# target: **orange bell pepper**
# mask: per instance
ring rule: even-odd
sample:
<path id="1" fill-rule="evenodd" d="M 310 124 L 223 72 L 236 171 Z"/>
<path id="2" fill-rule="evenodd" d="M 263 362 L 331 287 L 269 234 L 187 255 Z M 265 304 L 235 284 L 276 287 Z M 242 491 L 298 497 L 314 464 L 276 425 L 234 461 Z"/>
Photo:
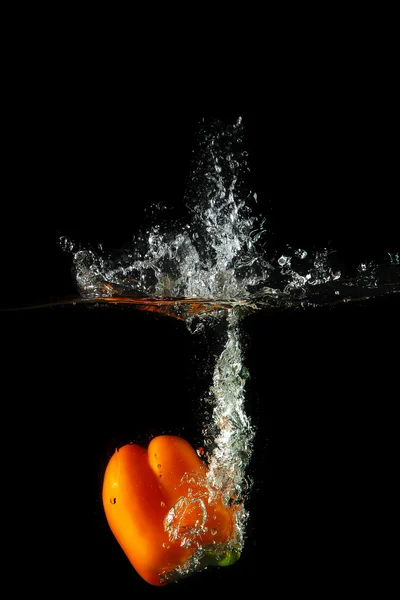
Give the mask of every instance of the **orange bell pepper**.
<path id="1" fill-rule="evenodd" d="M 231 564 L 239 558 L 239 551 L 231 543 L 235 528 L 235 506 L 224 506 L 220 493 L 211 489 L 206 480 L 208 468 L 187 441 L 179 437 L 165 435 L 153 438 L 147 450 L 135 444 L 128 444 L 116 450 L 109 462 L 104 476 L 102 497 L 105 513 L 111 530 L 133 566 L 143 579 L 156 586 L 175 580 L 180 572 L 192 571 L 209 564 L 224 566 Z M 185 567 L 186 562 L 196 555 L 193 568 Z"/>

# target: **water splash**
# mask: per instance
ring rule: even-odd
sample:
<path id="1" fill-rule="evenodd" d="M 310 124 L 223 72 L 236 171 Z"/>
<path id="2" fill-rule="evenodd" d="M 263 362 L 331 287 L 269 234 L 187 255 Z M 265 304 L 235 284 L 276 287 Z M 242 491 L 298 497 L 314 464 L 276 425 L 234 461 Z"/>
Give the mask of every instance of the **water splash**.
<path id="1" fill-rule="evenodd" d="M 209 128 L 204 125 L 200 132 L 199 149 L 188 183 L 186 197 L 188 216 L 186 220 L 168 224 L 168 228 L 164 230 L 158 222 L 147 230 L 136 235 L 131 244 L 119 252 L 105 252 L 102 247 L 92 248 L 82 248 L 67 237 L 61 237 L 62 248 L 74 254 L 73 264 L 75 281 L 81 295 L 89 299 L 119 296 L 172 298 L 243 299 L 250 297 L 257 286 L 262 286 L 272 268 L 257 245 L 263 232 L 264 222 L 252 214 L 250 206 L 256 195 L 248 193 L 244 186 L 244 174 L 247 168 L 247 154 L 243 147 L 243 125 L 240 119 L 234 125 L 228 126 L 214 121 Z"/>
<path id="2" fill-rule="evenodd" d="M 248 170 L 248 155 L 244 145 L 244 125 L 240 118 L 230 126 L 217 121 L 201 122 L 197 149 L 187 183 L 185 196 L 187 216 L 164 227 L 158 222 L 135 235 L 130 245 L 125 245 L 123 250 L 108 252 L 101 247 L 85 248 L 63 236 L 60 241 L 63 248 L 73 254 L 73 268 L 75 281 L 82 299 L 113 302 L 142 299 L 149 301 L 172 299 L 179 301 L 169 312 L 185 317 L 189 311 L 182 308 L 182 300 L 205 301 L 209 305 L 213 300 L 216 310 L 221 303 L 246 306 L 251 310 L 273 307 L 316 306 L 399 292 L 400 282 L 398 253 L 387 255 L 380 265 L 367 259 L 359 265 L 355 276 L 337 265 L 337 254 L 334 248 L 307 249 L 288 246 L 280 253 L 268 247 L 268 233 L 266 219 L 256 214 L 257 194 L 248 190 L 245 183 Z"/>
<path id="3" fill-rule="evenodd" d="M 398 253 L 390 255 L 381 264 L 364 261 L 351 276 L 338 266 L 335 250 L 331 248 L 309 249 L 286 247 L 284 251 L 266 250 L 267 232 L 265 220 L 254 213 L 258 195 L 247 190 L 245 180 L 248 164 L 242 119 L 231 125 L 225 125 L 217 121 L 207 124 L 203 121 L 200 128 L 198 147 L 188 181 L 185 198 L 188 211 L 188 218 L 171 223 L 164 229 L 159 222 L 137 234 L 130 245 L 119 251 L 107 251 L 101 247 L 85 248 L 63 236 L 60 241 L 64 249 L 73 254 L 73 268 L 76 285 L 84 302 L 103 304 L 123 304 L 166 313 L 183 320 L 191 333 L 204 329 L 214 319 L 226 319 L 226 338 L 224 347 L 216 363 L 212 381 L 206 401 L 211 407 L 212 416 L 203 431 L 209 470 L 207 489 L 211 498 L 214 493 L 222 494 L 225 505 L 236 505 L 234 534 L 226 547 L 220 548 L 217 556 L 221 562 L 241 553 L 248 514 L 245 507 L 246 496 L 251 487 L 246 471 L 252 456 L 254 429 L 245 410 L 245 384 L 248 374 L 243 364 L 240 330 L 240 319 L 243 314 L 262 309 L 330 305 L 400 292 L 400 266 Z M 186 510 L 198 510 L 200 527 L 206 506 L 197 500 L 195 506 L 190 498 L 184 498 L 171 514 L 166 515 L 165 525 L 173 540 L 179 534 L 179 515 Z M 200 569 L 207 549 L 199 546 L 192 558 L 171 576 L 178 577 Z M 181 543 L 190 544 L 190 539 L 185 538 Z"/>

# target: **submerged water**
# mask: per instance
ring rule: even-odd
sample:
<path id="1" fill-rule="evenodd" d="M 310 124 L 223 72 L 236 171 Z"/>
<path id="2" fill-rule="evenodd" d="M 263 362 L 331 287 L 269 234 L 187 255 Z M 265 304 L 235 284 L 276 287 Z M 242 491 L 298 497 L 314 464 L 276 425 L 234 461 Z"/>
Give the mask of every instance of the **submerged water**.
<path id="1" fill-rule="evenodd" d="M 188 335 L 206 331 L 217 320 L 225 325 L 224 347 L 216 363 L 205 402 L 210 408 L 211 415 L 203 427 L 205 454 L 209 467 L 209 491 L 218 490 L 227 505 L 234 498 L 237 507 L 235 532 L 230 541 L 230 548 L 240 553 L 243 547 L 247 520 L 246 497 L 251 487 L 247 475 L 247 468 L 252 456 L 255 430 L 246 411 L 245 386 L 249 374 L 244 366 L 240 322 L 244 316 L 265 309 L 295 309 L 340 304 L 400 293 L 400 258 L 398 253 L 389 254 L 379 263 L 367 259 L 348 274 L 339 266 L 335 248 L 306 249 L 287 246 L 284 252 L 276 252 L 268 246 L 268 229 L 265 217 L 257 214 L 257 194 L 248 190 L 245 185 L 248 157 L 244 144 L 244 125 L 239 118 L 232 126 L 217 122 L 201 123 L 197 150 L 188 181 L 186 195 L 187 217 L 162 227 L 158 206 L 158 220 L 148 229 L 137 233 L 130 244 L 119 251 L 83 246 L 65 237 L 60 238 L 61 247 L 72 254 L 74 278 L 80 294 L 80 302 L 101 305 L 115 304 L 163 313 L 183 321 L 188 328 Z M 203 548 L 175 575 L 184 575 L 200 568 Z"/>

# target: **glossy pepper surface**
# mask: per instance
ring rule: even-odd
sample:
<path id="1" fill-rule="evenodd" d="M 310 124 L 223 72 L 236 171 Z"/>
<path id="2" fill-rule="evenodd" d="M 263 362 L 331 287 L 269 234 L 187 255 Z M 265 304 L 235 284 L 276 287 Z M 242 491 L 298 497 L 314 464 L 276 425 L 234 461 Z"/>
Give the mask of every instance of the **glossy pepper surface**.
<path id="1" fill-rule="evenodd" d="M 163 435 L 156 437 L 151 441 L 147 450 L 135 444 L 128 444 L 116 450 L 109 462 L 104 476 L 103 489 L 103 506 L 111 530 L 133 566 L 142 578 L 152 585 L 162 585 L 170 580 L 167 576 L 186 563 L 196 552 L 201 558 L 202 565 L 211 564 L 226 566 L 236 561 L 240 554 L 229 546 L 235 528 L 235 509 L 222 503 L 221 495 L 213 489 L 212 494 L 206 480 L 208 468 L 188 442 L 179 437 Z"/>

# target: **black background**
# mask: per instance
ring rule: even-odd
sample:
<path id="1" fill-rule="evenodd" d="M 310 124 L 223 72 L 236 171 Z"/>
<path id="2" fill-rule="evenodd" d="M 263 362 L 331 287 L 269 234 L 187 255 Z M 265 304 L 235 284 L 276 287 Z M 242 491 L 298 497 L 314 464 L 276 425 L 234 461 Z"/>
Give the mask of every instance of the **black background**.
<path id="1" fill-rule="evenodd" d="M 116 446 L 131 440 L 145 444 L 160 432 L 181 435 L 195 445 L 200 444 L 204 408 L 200 400 L 210 384 L 214 361 L 221 348 L 218 329 L 207 337 L 190 335 L 181 322 L 155 315 L 117 309 L 97 310 L 77 307 L 1 314 L 2 342 L 3 515 L 10 564 L 19 564 L 32 589 L 45 593 L 80 590 L 96 598 L 125 593 L 138 597 L 215 592 L 233 593 L 242 582 L 261 581 L 271 598 L 299 591 L 324 595 L 352 576 L 351 586 L 373 578 L 387 531 L 392 527 L 394 456 L 398 436 L 394 426 L 398 396 L 398 303 L 389 298 L 364 304 L 290 313 L 265 313 L 250 316 L 242 323 L 246 362 L 251 374 L 247 390 L 247 409 L 257 429 L 254 457 L 249 470 L 255 482 L 249 501 L 248 538 L 240 561 L 228 569 L 211 569 L 162 591 L 151 588 L 135 573 L 109 532 L 101 507 L 101 482 L 107 460 Z M 96 89 L 85 78 L 71 87 L 55 76 L 50 86 L 27 73 L 7 115 L 1 229 L 1 299 L 3 307 L 30 304 L 76 294 L 71 278 L 71 257 L 58 246 L 59 235 L 67 235 L 79 242 L 121 247 L 144 224 L 153 201 L 169 206 L 171 219 L 184 211 L 183 196 L 200 118 L 212 116 L 230 122 L 242 115 L 245 124 L 251 171 L 249 182 L 259 198 L 258 210 L 267 217 L 269 235 L 267 247 L 321 247 L 331 243 L 348 269 L 355 268 L 360 260 L 377 259 L 400 246 L 395 214 L 399 196 L 396 154 L 391 143 L 398 132 L 390 89 L 378 104 L 348 84 L 336 97 L 320 88 L 291 94 L 260 109 L 235 109 L 234 113 L 162 109 L 141 103 L 132 106 L 124 96 Z"/>

